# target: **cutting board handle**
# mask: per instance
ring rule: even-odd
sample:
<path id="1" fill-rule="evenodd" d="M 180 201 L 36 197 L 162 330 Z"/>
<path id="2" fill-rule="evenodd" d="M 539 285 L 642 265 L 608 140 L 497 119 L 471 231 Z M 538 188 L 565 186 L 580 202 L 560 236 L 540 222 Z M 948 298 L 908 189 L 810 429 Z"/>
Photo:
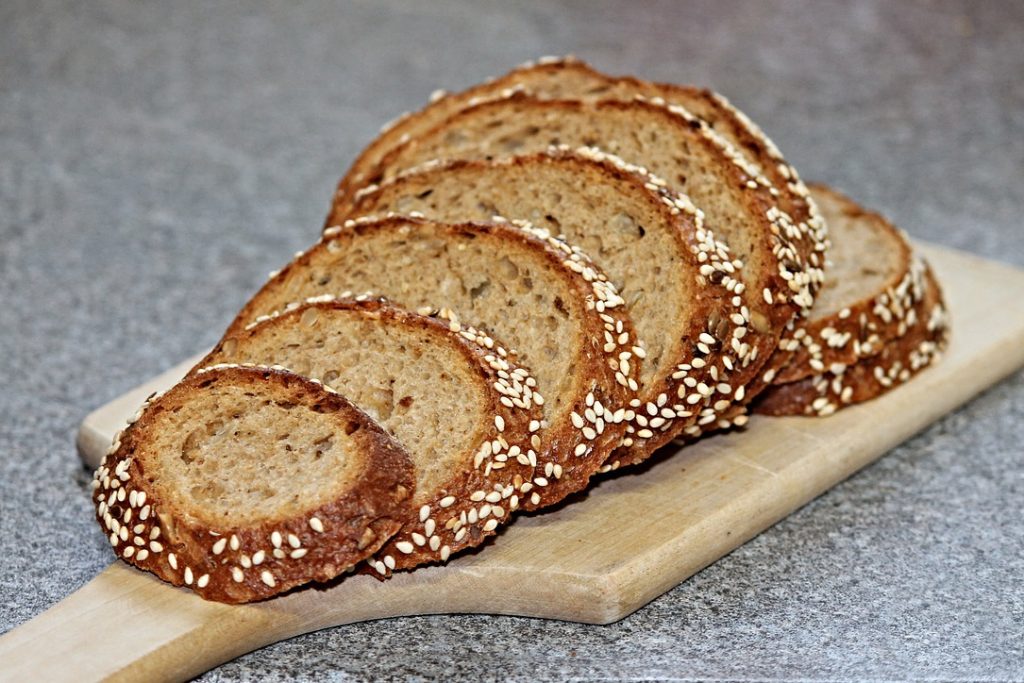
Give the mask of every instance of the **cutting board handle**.
<path id="1" fill-rule="evenodd" d="M 302 630 L 295 616 L 264 607 L 230 606 L 206 601 L 185 590 L 177 589 L 117 562 L 74 593 L 34 619 L 0 637 L 0 679 L 16 681 L 153 680 L 181 680 L 191 678 L 223 662 Z"/>

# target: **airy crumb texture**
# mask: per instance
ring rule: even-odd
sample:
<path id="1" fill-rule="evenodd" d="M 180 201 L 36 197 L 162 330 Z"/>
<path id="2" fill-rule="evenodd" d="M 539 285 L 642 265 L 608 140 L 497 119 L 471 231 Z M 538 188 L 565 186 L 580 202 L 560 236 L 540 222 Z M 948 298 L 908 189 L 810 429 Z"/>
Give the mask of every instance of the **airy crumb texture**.
<path id="1" fill-rule="evenodd" d="M 646 355 L 640 376 L 641 392 L 636 402 L 638 418 L 626 428 L 631 444 L 615 452 L 610 467 L 638 462 L 685 429 L 692 437 L 700 433 L 699 421 L 716 417 L 722 404 L 732 401 L 732 387 L 744 386 L 757 367 L 736 357 L 728 341 L 733 335 L 745 335 L 742 299 L 734 303 L 739 263 L 730 259 L 726 245 L 716 240 L 689 199 L 668 190 L 664 181 L 618 159 L 589 148 L 561 149 L 491 161 L 457 160 L 445 163 L 431 162 L 405 173 L 371 191 L 358 195 L 351 217 L 388 213 L 415 214 L 442 221 L 490 221 L 495 216 L 524 219 L 547 228 L 597 259 L 626 302 Z M 716 389 L 704 397 L 685 384 L 688 378 L 694 388 L 701 383 Z M 710 355 L 701 350 L 701 335 L 714 338 Z"/>
<path id="2" fill-rule="evenodd" d="M 812 292 L 822 283 L 825 251 L 828 245 L 827 230 L 795 169 L 785 161 L 779 149 L 758 126 L 722 96 L 709 90 L 692 86 L 657 83 L 626 76 L 610 76 L 573 57 L 542 60 L 524 64 L 501 77 L 476 85 L 464 91 L 435 98 L 420 111 L 405 116 L 388 127 L 366 148 L 339 184 L 336 198 L 343 202 L 369 181 L 386 155 L 409 139 L 423 135 L 463 108 L 484 100 L 497 98 L 517 90 L 548 99 L 617 99 L 629 101 L 639 96 L 662 100 L 671 105 L 682 107 L 704 122 L 736 150 L 759 176 L 763 176 L 778 201 L 778 208 L 791 219 L 795 243 L 812 277 Z"/>
<path id="3" fill-rule="evenodd" d="M 541 426 L 542 412 L 533 389 L 538 384 L 526 369 L 511 363 L 501 342 L 454 328 L 451 323 L 399 309 L 380 300 L 362 301 L 340 299 L 298 305 L 223 340 L 197 367 L 220 363 L 278 364 L 325 383 L 364 409 L 400 441 L 411 455 L 416 471 L 416 490 L 404 515 L 402 528 L 369 562 L 378 575 L 428 562 L 446 561 L 454 552 L 481 543 L 512 516 L 540 479 L 555 476 L 554 464 L 541 459 L 531 444 Z"/>
<path id="4" fill-rule="evenodd" d="M 828 276 L 808 319 L 784 335 L 779 345 L 780 350 L 790 352 L 793 357 L 787 365 L 780 367 L 774 380 L 775 384 L 785 384 L 821 373 L 835 366 L 850 365 L 881 352 L 887 345 L 901 337 L 916 324 L 925 295 L 924 265 L 913 257 L 911 247 L 904 234 L 879 214 L 866 210 L 835 190 L 822 185 L 812 185 L 812 194 L 830 225 L 832 240 Z"/>
<path id="5" fill-rule="evenodd" d="M 398 529 L 414 486 L 413 464 L 404 449 L 368 417 L 340 395 L 312 381 L 287 372 L 263 368 L 222 367 L 194 373 L 162 396 L 151 398 L 118 437 L 96 473 L 93 485 L 98 520 L 119 557 L 176 585 L 188 587 L 207 599 L 236 603 L 262 599 L 308 582 L 331 580 L 374 552 Z"/>
<path id="6" fill-rule="evenodd" d="M 541 100 L 516 91 L 509 96 L 482 102 L 457 112 L 436 127 L 392 150 L 380 163 L 370 182 L 379 183 L 430 159 L 486 159 L 542 151 L 557 145 L 598 147 L 667 180 L 671 189 L 687 195 L 706 215 L 708 228 L 723 239 L 746 266 L 742 281 L 751 292 L 750 305 L 757 328 L 769 337 L 768 350 L 772 349 L 777 332 L 802 309 L 812 304 L 809 276 L 792 241 L 798 234 L 778 208 L 769 188 L 758 183 L 759 175 L 727 144 L 685 111 L 648 101 L 603 100 L 588 102 L 573 100 Z M 347 212 L 350 200 L 338 202 L 337 211 Z M 770 293 L 767 298 L 759 295 L 764 289 Z"/>
<path id="7" fill-rule="evenodd" d="M 226 336 L 234 336 L 262 317 L 313 297 L 371 291 L 411 310 L 439 313 L 457 328 L 466 325 L 495 334 L 535 376 L 546 428 L 539 436 L 543 443 L 535 449 L 539 459 L 559 465 L 560 477 L 547 478 L 522 504 L 525 508 L 549 504 L 583 487 L 622 439 L 642 360 L 636 354 L 636 339 L 622 299 L 585 255 L 539 229 L 509 224 L 449 224 L 421 219 L 394 217 L 378 220 L 368 219 L 328 231 L 322 241 L 271 279 L 238 316 Z"/>

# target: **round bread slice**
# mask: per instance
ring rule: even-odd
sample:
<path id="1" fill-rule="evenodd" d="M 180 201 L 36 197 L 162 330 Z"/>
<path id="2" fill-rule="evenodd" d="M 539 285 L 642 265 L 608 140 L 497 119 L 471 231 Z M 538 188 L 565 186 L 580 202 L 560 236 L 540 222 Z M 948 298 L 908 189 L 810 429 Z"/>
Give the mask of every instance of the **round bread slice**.
<path id="1" fill-rule="evenodd" d="M 345 395 L 387 430 L 411 453 L 416 473 L 415 490 L 402 520 L 403 526 L 369 561 L 379 574 L 433 562 L 446 562 L 451 554 L 482 543 L 519 508 L 520 498 L 529 498 L 538 478 L 555 478 L 555 464 L 541 459 L 531 445 L 532 438 L 541 428 L 542 413 L 531 388 L 537 384 L 528 371 L 511 362 L 505 349 L 491 338 L 481 343 L 444 321 L 402 310 L 381 301 L 338 300 L 301 304 L 225 339 L 199 364 L 248 363 L 281 365 L 317 380 Z"/>
<path id="2" fill-rule="evenodd" d="M 383 182 L 405 170 L 435 158 L 480 159 L 543 151 L 553 144 L 595 146 L 646 169 L 667 181 L 671 189 L 688 195 L 705 214 L 707 225 L 743 263 L 741 291 L 749 290 L 749 333 L 738 345 L 763 363 L 774 349 L 784 326 L 812 302 L 808 277 L 781 221 L 783 213 L 736 152 L 710 135 L 706 127 L 683 110 L 644 101 L 605 100 L 590 102 L 571 100 L 542 100 L 514 92 L 511 96 L 465 108 L 430 131 L 395 149 L 383 160 L 375 177 Z M 350 206 L 336 205 L 337 215 L 346 215 Z M 359 192 L 373 192 L 372 185 Z"/>
<path id="3" fill-rule="evenodd" d="M 485 225 L 444 223 L 413 218 L 392 217 L 355 221 L 327 232 L 320 242 L 271 279 L 240 313 L 226 336 L 237 336 L 246 326 L 299 300 L 349 291 L 371 291 L 409 309 L 443 314 L 456 330 L 465 325 L 487 330 L 506 343 L 537 380 L 545 425 L 534 448 L 540 462 L 551 463 L 556 476 L 535 478 L 519 505 L 528 509 L 551 504 L 582 488 L 623 439 L 630 402 L 635 395 L 643 350 L 639 347 L 622 299 L 600 271 L 581 253 L 539 229 L 499 223 Z"/>
<path id="4" fill-rule="evenodd" d="M 862 358 L 850 366 L 834 366 L 824 372 L 790 383 L 773 386 L 763 392 L 754 406 L 755 412 L 773 416 L 792 415 L 827 416 L 847 406 L 875 398 L 908 381 L 923 369 L 937 362 L 947 345 L 949 330 L 948 319 L 939 284 L 927 264 L 923 264 L 925 296 L 919 306 L 921 313 L 902 336 L 890 340 L 874 355 Z"/>
<path id="5" fill-rule="evenodd" d="M 436 93 L 429 104 L 416 113 L 403 116 L 384 130 L 362 153 L 339 184 L 336 198 L 343 203 L 365 184 L 374 182 L 373 175 L 386 155 L 409 140 L 424 134 L 463 108 L 520 89 L 539 97 L 562 99 L 612 98 L 630 100 L 639 95 L 651 99 L 657 98 L 684 108 L 704 122 L 738 151 L 758 173 L 758 181 L 770 186 L 781 210 L 792 219 L 788 229 L 807 263 L 813 289 L 822 283 L 824 255 L 828 243 L 826 226 L 795 169 L 787 163 L 776 146 L 758 126 L 719 94 L 703 88 L 652 82 L 630 77 L 610 76 L 573 57 L 549 58 L 523 65 L 502 76 L 454 94 Z"/>
<path id="6" fill-rule="evenodd" d="M 799 322 L 794 333 L 787 332 L 779 344 L 781 350 L 793 352 L 792 360 L 779 370 L 773 381 L 777 384 L 789 383 L 824 372 L 831 367 L 849 365 L 876 354 L 915 325 L 919 306 L 925 295 L 923 262 L 912 257 L 912 250 L 905 234 L 880 215 L 864 209 L 838 191 L 823 185 L 812 185 L 812 194 L 830 226 L 832 245 L 829 255 L 831 263 L 826 280 L 807 319 Z"/>
<path id="7" fill-rule="evenodd" d="M 587 148 L 574 151 L 554 148 L 545 152 L 490 161 L 458 160 L 419 166 L 358 197 L 350 217 L 410 212 L 441 221 L 489 221 L 494 216 L 526 220 L 549 229 L 596 259 L 624 298 L 647 357 L 638 378 L 641 389 L 633 404 L 635 413 L 622 448 L 613 453 L 608 468 L 636 463 L 685 430 L 695 437 L 750 380 L 758 367 L 739 357 L 727 342 L 707 346 L 708 336 L 716 340 L 742 339 L 747 330 L 743 315 L 745 296 L 736 295 L 738 263 L 731 260 L 726 247 L 703 224 L 703 216 L 686 197 L 667 190 L 665 182 L 612 156 Z"/>
<path id="8" fill-rule="evenodd" d="M 412 463 L 404 449 L 378 425 L 339 394 L 305 378 L 275 369 L 230 367 L 196 372 L 161 396 L 152 398 L 117 438 L 95 474 L 92 493 L 99 521 L 118 557 L 177 586 L 186 586 L 205 598 L 234 604 L 263 599 L 308 582 L 332 580 L 370 555 L 400 528 L 415 483 Z"/>

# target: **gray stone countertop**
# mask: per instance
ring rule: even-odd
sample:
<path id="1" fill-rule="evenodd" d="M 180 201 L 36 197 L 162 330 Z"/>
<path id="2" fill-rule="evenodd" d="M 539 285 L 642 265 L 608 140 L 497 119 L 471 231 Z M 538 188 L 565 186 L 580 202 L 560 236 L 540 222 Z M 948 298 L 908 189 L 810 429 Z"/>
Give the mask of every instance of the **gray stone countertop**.
<path id="1" fill-rule="evenodd" d="M 1024 177 L 1024 4 L 1017 2 L 468 2 L 244 3 L 6 0 L 0 6 L 0 545 L 0 632 L 18 626 L 81 586 L 111 561 L 110 549 L 95 528 L 72 436 L 85 413 L 215 340 L 229 318 L 266 275 L 316 236 L 335 181 L 383 122 L 423 101 L 435 87 L 459 88 L 541 54 L 574 52 L 607 70 L 714 86 L 761 123 L 805 177 L 833 183 L 915 235 L 1024 267 L 1022 184 Z M 622 622 L 602 627 L 506 617 L 448 616 L 396 619 L 332 629 L 266 648 L 207 673 L 204 680 L 540 679 L 1024 679 L 1024 375 L 1017 373 L 869 468 Z"/>

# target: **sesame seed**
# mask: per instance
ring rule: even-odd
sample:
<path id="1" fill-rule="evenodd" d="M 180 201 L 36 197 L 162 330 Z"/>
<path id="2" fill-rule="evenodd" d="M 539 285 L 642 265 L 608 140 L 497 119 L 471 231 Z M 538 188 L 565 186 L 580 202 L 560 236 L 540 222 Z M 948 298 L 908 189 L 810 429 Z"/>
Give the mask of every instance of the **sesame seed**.
<path id="1" fill-rule="evenodd" d="M 263 570 L 261 573 L 261 581 L 268 586 L 272 588 L 276 587 L 276 581 L 274 577 L 269 570 Z"/>
<path id="2" fill-rule="evenodd" d="M 197 587 L 204 588 L 208 585 L 210 576 L 207 574 L 203 574 L 205 575 L 200 576 L 196 583 Z"/>
<path id="3" fill-rule="evenodd" d="M 395 544 L 396 549 L 405 554 L 410 554 L 415 550 L 413 544 L 407 541 L 402 541 Z"/>
<path id="4" fill-rule="evenodd" d="M 237 583 L 241 583 L 244 579 L 244 574 L 240 568 L 236 566 L 237 567 L 232 567 L 232 579 Z"/>
<path id="5" fill-rule="evenodd" d="M 178 567 L 176 555 L 173 553 L 169 553 L 167 557 L 169 563 L 172 569 L 177 570 Z"/>
<path id="6" fill-rule="evenodd" d="M 319 518 L 314 516 L 309 519 L 308 522 L 309 526 L 317 533 L 323 533 L 324 529 L 324 526 L 322 522 Z"/>
<path id="7" fill-rule="evenodd" d="M 258 550 L 252 557 L 252 563 L 254 566 L 258 566 L 264 562 L 265 558 L 265 554 L 264 550 Z"/>
<path id="8" fill-rule="evenodd" d="M 193 581 L 193 573 L 190 567 L 186 567 L 184 571 L 184 581 L 186 585 L 192 585 Z"/>
<path id="9" fill-rule="evenodd" d="M 228 539 L 222 538 L 213 545 L 212 550 L 213 554 L 217 555 L 221 554 L 224 550 L 227 544 Z"/>

